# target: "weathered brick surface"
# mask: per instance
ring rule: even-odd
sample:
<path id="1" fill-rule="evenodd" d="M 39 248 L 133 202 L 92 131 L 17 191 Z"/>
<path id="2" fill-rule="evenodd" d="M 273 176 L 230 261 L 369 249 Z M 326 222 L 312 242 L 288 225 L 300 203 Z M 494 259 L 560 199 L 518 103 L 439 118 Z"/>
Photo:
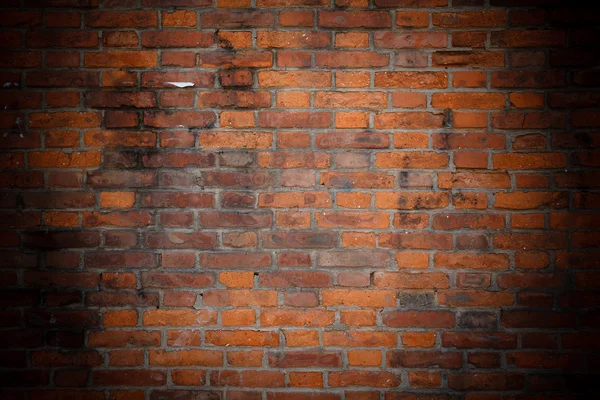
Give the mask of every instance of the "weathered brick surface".
<path id="1" fill-rule="evenodd" d="M 0 398 L 26 400 L 50 399 L 395 400 L 496 400 L 591 399 L 599 397 L 600 263 L 600 167 L 599 14 L 597 8 L 555 0 L 3 0 L 0 23 Z"/>

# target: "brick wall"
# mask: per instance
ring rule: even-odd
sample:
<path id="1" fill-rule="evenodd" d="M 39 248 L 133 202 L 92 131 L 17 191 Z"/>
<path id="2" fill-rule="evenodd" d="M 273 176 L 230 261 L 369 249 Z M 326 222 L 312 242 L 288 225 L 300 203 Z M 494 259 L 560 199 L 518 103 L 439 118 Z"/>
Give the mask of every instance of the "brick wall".
<path id="1" fill-rule="evenodd" d="M 162 400 L 240 399 L 287 400 L 525 400 L 591 398 L 598 392 L 599 267 L 600 185 L 600 86 L 599 10 L 565 8 L 562 0 L 3 0 L 0 35 L 0 222 L 0 385 L 5 399 Z"/>

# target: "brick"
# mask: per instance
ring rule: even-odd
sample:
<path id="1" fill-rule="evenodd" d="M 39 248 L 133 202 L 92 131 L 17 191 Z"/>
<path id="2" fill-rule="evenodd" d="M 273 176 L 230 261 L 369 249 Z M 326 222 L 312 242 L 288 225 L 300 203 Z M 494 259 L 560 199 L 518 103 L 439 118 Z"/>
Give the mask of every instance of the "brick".
<path id="1" fill-rule="evenodd" d="M 154 88 L 158 88 L 162 87 L 167 88 L 175 88 L 171 82 L 187 82 L 191 83 L 196 87 L 212 87 L 214 84 L 214 77 L 212 74 L 205 72 L 169 72 L 163 73 L 147 72 L 142 74 L 142 85 L 145 87 Z"/>
<path id="2" fill-rule="evenodd" d="M 382 268 L 388 266 L 390 258 L 388 252 L 376 251 L 363 251 L 359 252 L 345 251 L 337 251 L 339 252 L 318 253 L 317 265 L 325 267 L 362 267 L 366 265 Z"/>
<path id="3" fill-rule="evenodd" d="M 215 41 L 214 35 L 212 33 L 200 32 L 169 32 L 159 31 L 157 32 L 147 31 L 142 33 L 141 39 L 143 47 L 156 48 L 204 48 L 211 47 Z"/>
<path id="4" fill-rule="evenodd" d="M 496 169 L 533 169 L 556 168 L 561 168 L 566 166 L 566 154 L 562 153 L 554 153 L 549 152 L 542 154 L 532 153 L 504 154 L 492 155 L 492 161 Z"/>
<path id="5" fill-rule="evenodd" d="M 270 367 L 275 368 L 299 368 L 312 366 L 323 367 L 339 367 L 341 364 L 341 354 L 333 352 L 311 352 L 307 351 L 303 352 L 297 351 L 299 352 L 287 352 L 283 353 L 275 352 L 270 352 L 268 355 L 268 362 Z"/>
<path id="6" fill-rule="evenodd" d="M 211 127 L 215 124 L 216 120 L 214 113 L 210 112 L 178 111 L 176 111 L 169 113 L 161 111 L 144 112 L 144 124 L 150 127 L 173 127 L 177 126 L 181 127 L 198 128 L 202 129 L 203 128 Z"/>
<path id="7" fill-rule="evenodd" d="M 143 68 L 156 66 L 158 61 L 156 53 L 149 51 L 108 51 L 110 52 L 98 53 L 84 53 L 84 65 L 87 67 L 113 68 L 126 67 L 136 67 Z"/>
<path id="8" fill-rule="evenodd" d="M 487 67 L 502 67 L 505 65 L 504 58 L 504 54 L 500 52 L 467 52 L 448 51 L 444 52 L 435 52 L 432 56 L 433 65 L 437 66 L 452 67 L 486 68 Z"/>
<path id="9" fill-rule="evenodd" d="M 344 33 L 336 33 L 335 38 L 335 47 L 360 48 L 364 48 L 368 47 L 369 37 L 368 33 L 363 33 L 348 32 Z"/>
<path id="10" fill-rule="evenodd" d="M 222 352 L 213 350 L 184 350 L 167 352 L 163 350 L 149 350 L 149 365 L 168 366 L 190 366 L 194 365 L 205 366 L 218 366 L 222 365 Z"/>
<path id="11" fill-rule="evenodd" d="M 376 291 L 354 290 L 324 290 L 322 293 L 322 302 L 324 306 L 334 306 L 338 305 L 368 307 L 383 307 L 395 305 L 395 293 L 392 291 L 386 291 L 382 290 Z"/>
<path id="12" fill-rule="evenodd" d="M 428 62 L 427 56 L 426 54 L 411 50 L 403 50 L 397 51 L 393 62 L 395 66 L 410 68 L 422 68 L 427 66 Z"/>
<path id="13" fill-rule="evenodd" d="M 203 293 L 203 300 L 206 305 L 213 306 L 247 306 L 251 305 L 262 306 L 273 306 L 277 304 L 277 299 L 276 292 L 272 291 L 258 291 L 236 290 L 227 291 L 219 290 L 210 290 Z"/>
<path id="14" fill-rule="evenodd" d="M 483 31 L 454 31 L 452 34 L 452 47 L 462 47 L 481 48 L 485 47 L 485 44 L 487 40 L 487 33 Z"/>
<path id="15" fill-rule="evenodd" d="M 110 70 L 103 72 L 103 87 L 131 87 L 137 85 L 137 74 L 136 74 L 121 70 Z"/>
<path id="16" fill-rule="evenodd" d="M 355 366 L 377 366 L 381 365 L 382 360 L 382 356 L 380 352 L 376 351 L 364 350 L 356 350 L 348 352 L 349 364 Z"/>
<path id="17" fill-rule="evenodd" d="M 442 32 L 415 32 L 398 34 L 390 32 L 374 32 L 374 42 L 375 46 L 383 48 L 443 48 L 447 46 L 447 35 Z"/>
<path id="18" fill-rule="evenodd" d="M 252 39 L 251 32 L 219 32 L 217 36 L 217 42 L 219 47 L 226 49 L 235 49 L 252 48 Z"/>
<path id="19" fill-rule="evenodd" d="M 487 93 L 435 93 L 432 97 L 432 105 L 434 108 L 467 109 L 502 109 L 505 105 L 505 94 Z"/>
<path id="20" fill-rule="evenodd" d="M 363 52 L 342 51 L 338 52 L 318 52 L 315 56 L 315 62 L 317 67 L 344 68 L 374 68 L 387 66 L 389 63 L 389 57 L 390 56 L 373 52 Z"/>
<path id="21" fill-rule="evenodd" d="M 513 107 L 522 108 L 538 108 L 543 107 L 544 103 L 544 99 L 543 95 L 536 93 L 509 93 L 509 101 Z"/>
<path id="22" fill-rule="evenodd" d="M 221 253 L 217 254 L 207 254 L 200 257 L 200 264 L 209 268 L 231 268 L 235 269 L 240 268 L 256 268 L 267 267 L 271 265 L 271 256 L 267 253 Z"/>
<path id="23" fill-rule="evenodd" d="M 321 372 L 290 372 L 288 376 L 289 376 L 290 386 L 295 387 L 309 388 L 313 387 L 317 387 L 319 388 L 323 386 L 323 378 Z M 300 394 L 301 397 L 304 394 Z"/>
<path id="24" fill-rule="evenodd" d="M 260 274 L 260 285 L 267 287 L 326 287 L 330 285 L 332 281 L 331 277 L 328 274 L 320 272 L 304 272 L 300 271 L 296 272 L 290 271 L 280 271 L 282 272 L 270 273 L 264 273 Z"/>
<path id="25" fill-rule="evenodd" d="M 143 108 L 156 107 L 156 99 L 154 94 L 149 92 L 139 92 L 134 94 L 130 93 L 118 93 L 96 92 L 88 92 L 85 97 L 85 102 L 87 106 L 94 108 L 110 108 L 114 107 L 118 108 L 123 107 Z"/>
<path id="26" fill-rule="evenodd" d="M 398 26 L 405 28 L 424 28 L 429 26 L 429 13 L 421 11 L 402 11 L 400 12 L 396 12 L 396 19 L 395 23 L 397 27 Z"/>
<path id="27" fill-rule="evenodd" d="M 392 373 L 383 371 L 384 372 L 360 371 L 347 371 L 345 372 L 330 372 L 328 375 L 328 380 L 333 387 L 362 386 L 377 387 L 382 388 L 399 386 L 401 379 L 400 375 L 396 375 Z"/>
<path id="28" fill-rule="evenodd" d="M 351 12 L 345 11 L 320 11 L 318 14 L 318 26 L 326 28 L 383 28 L 391 26 L 391 19 L 389 13 L 382 11 L 355 11 Z"/>
<path id="29" fill-rule="evenodd" d="M 228 364 L 232 366 L 259 367 L 262 365 L 263 351 L 242 351 L 238 352 L 227 352 L 227 360 Z"/>
<path id="30" fill-rule="evenodd" d="M 335 115 L 335 127 L 339 129 L 348 128 L 368 128 L 370 123 L 369 120 L 369 114 L 361 112 L 337 112 Z"/>
<path id="31" fill-rule="evenodd" d="M 233 12 L 220 10 L 213 12 L 207 12 L 202 14 L 200 22 L 202 26 L 212 27 L 231 28 L 256 27 L 266 27 L 274 25 L 274 14 L 270 12 L 252 11 L 241 11 Z"/>
<path id="32" fill-rule="evenodd" d="M 124 331 L 94 332 L 88 337 L 88 345 L 91 347 L 124 347 L 128 345 L 141 346 L 157 346 L 160 341 L 160 335 L 156 332 L 131 330 L 133 331 Z"/>
<path id="33" fill-rule="evenodd" d="M 475 11 L 451 13 L 436 13 L 432 15 L 432 21 L 434 26 L 450 27 L 454 28 L 461 27 L 493 27 L 505 25 L 506 20 L 506 11 L 502 10 L 495 10 L 493 11 Z"/>
<path id="34" fill-rule="evenodd" d="M 166 376 L 165 372 L 159 371 L 137 370 L 121 370 L 117 371 L 111 370 L 95 370 L 92 375 L 93 382 L 99 385 L 107 385 L 111 386 L 124 384 L 125 382 L 129 382 L 133 383 L 137 386 L 158 386 L 163 385 L 166 381 Z"/>
<path id="35" fill-rule="evenodd" d="M 327 87 L 331 85 L 331 72 L 303 71 L 258 71 L 258 81 L 259 85 L 267 87 Z"/>
<path id="36" fill-rule="evenodd" d="M 374 286 L 382 288 L 418 289 L 435 288 L 448 288 L 449 286 L 448 276 L 444 273 L 423 273 L 419 275 L 415 275 L 410 273 L 400 272 L 392 272 L 388 273 L 382 272 L 375 272 L 373 276 L 373 282 Z"/>
<path id="37" fill-rule="evenodd" d="M 102 12 L 90 12 L 85 15 L 85 20 L 86 26 L 94 28 L 112 28 L 135 27 L 141 28 L 158 26 L 158 16 L 156 12 L 150 11 L 124 11 L 114 12 L 104 11 Z"/>
<path id="38" fill-rule="evenodd" d="M 518 88 L 541 88 L 560 87 L 565 85 L 565 77 L 563 73 L 551 71 L 496 71 L 492 72 L 492 76 L 491 83 L 493 87 Z"/>
<path id="39" fill-rule="evenodd" d="M 286 27 L 291 26 L 313 26 L 313 11 L 288 10 L 284 10 L 279 13 L 279 24 Z"/>
<path id="40" fill-rule="evenodd" d="M 284 335 L 286 340 L 286 344 L 291 347 L 298 347 L 315 346 L 319 342 L 317 334 L 316 336 L 317 331 L 312 330 L 301 330 L 295 331 L 285 330 Z"/>
<path id="41" fill-rule="evenodd" d="M 517 390 L 523 387 L 524 383 L 524 377 L 520 374 L 484 373 L 458 373 L 449 375 L 449 387 L 460 390 Z"/>
<path id="42" fill-rule="evenodd" d="M 194 27 L 196 24 L 196 12 L 189 10 L 177 10 L 172 12 L 166 11 L 161 12 L 161 18 L 163 27 L 169 26 L 170 27 Z"/>
<path id="43" fill-rule="evenodd" d="M 281 192 L 279 193 L 266 193 L 259 195 L 259 207 L 293 208 L 323 208 L 331 204 L 331 199 L 329 194 L 325 192 L 306 192 L 299 196 L 292 192 Z"/>
<path id="44" fill-rule="evenodd" d="M 427 0 L 417 3 L 412 0 L 376 0 L 376 5 L 382 7 L 388 8 L 389 7 L 409 7 L 407 8 L 416 7 L 443 7 L 448 5 L 448 0 Z"/>
<path id="45" fill-rule="evenodd" d="M 30 32 L 26 34 L 26 43 L 29 48 L 47 48 L 51 47 L 72 48 L 89 48 L 98 46 L 98 35 L 96 32 L 74 31 L 57 31 L 52 35 L 48 35 L 41 32 Z"/>
<path id="46" fill-rule="evenodd" d="M 379 152 L 376 158 L 375 165 L 379 168 L 389 169 L 402 168 L 402 169 L 411 168 L 428 169 L 443 168 L 448 165 L 448 158 L 446 154 L 435 153 L 431 152 L 392 152 L 394 153 Z"/>
<path id="47" fill-rule="evenodd" d="M 257 34 L 257 43 L 258 47 L 271 48 L 324 48 L 330 46 L 330 35 L 324 32 L 322 33 L 318 33 L 298 31 L 291 32 L 269 31 L 259 31 Z"/>
<path id="48" fill-rule="evenodd" d="M 364 87 L 368 86 L 370 81 L 370 77 L 368 73 L 364 72 L 356 71 L 340 71 L 335 73 L 336 85 L 339 88 L 351 88 Z"/>
<path id="49" fill-rule="evenodd" d="M 375 193 L 375 203 L 377 208 L 388 209 L 407 209 L 422 208 L 427 209 L 444 208 L 448 206 L 449 202 L 448 195 L 441 193 L 416 192 L 404 193 L 382 192 Z"/>
<path id="50" fill-rule="evenodd" d="M 436 336 L 435 332 L 407 332 L 402 334 L 402 344 L 407 347 L 419 347 L 426 348 L 435 346 Z"/>
<path id="51" fill-rule="evenodd" d="M 42 25 L 43 16 L 41 12 L 29 11 L 5 11 L 2 17 L 2 24 L 5 26 L 17 26 L 34 27 Z"/>
<path id="52" fill-rule="evenodd" d="M 235 71 L 227 72 L 222 72 L 219 74 L 219 78 L 221 86 L 225 87 L 246 86 L 250 86 L 252 83 L 252 73 L 247 70 L 239 70 Z"/>
<path id="53" fill-rule="evenodd" d="M 511 293 L 501 292 L 473 291 L 447 291 L 440 294 L 439 300 L 441 304 L 449 306 L 475 307 L 498 306 L 507 306 L 512 305 L 514 301 L 514 297 Z"/>
<path id="54" fill-rule="evenodd" d="M 388 215 L 384 213 L 357 212 L 322 212 L 315 215 L 318 227 L 323 228 L 361 228 L 384 229 L 389 226 L 389 219 Z"/>
<path id="55" fill-rule="evenodd" d="M 100 117 L 99 113 L 93 112 L 58 112 L 54 113 L 32 113 L 30 116 L 30 128 L 60 128 L 64 127 L 69 128 L 81 128 L 100 127 Z"/>
<path id="56" fill-rule="evenodd" d="M 41 54 L 40 52 L 21 52 L 17 51 L 11 52 L 5 52 L 0 53 L 2 54 L 2 60 L 0 63 L 1 68 L 28 68 L 41 67 L 42 63 Z"/>
<path id="57" fill-rule="evenodd" d="M 376 108 L 384 108 L 387 103 L 387 97 L 385 93 L 381 92 L 368 92 L 364 93 L 342 92 L 316 92 L 314 98 L 314 106 L 321 108 Z"/>
<path id="58" fill-rule="evenodd" d="M 232 107 L 245 108 L 257 108 L 268 107 L 270 104 L 270 95 L 265 92 L 257 92 L 253 93 L 237 91 L 225 91 L 223 92 L 200 92 L 199 95 L 198 105 L 202 106 L 211 107 L 234 108 Z"/>
<path id="59" fill-rule="evenodd" d="M 313 153 L 309 155 L 304 155 L 300 153 L 292 152 L 285 152 L 269 153 L 263 152 L 258 154 L 258 166 L 265 168 L 313 168 L 317 169 L 328 168 L 330 165 L 330 156 L 325 153 Z"/>
<path id="60" fill-rule="evenodd" d="M 407 327 L 430 328 L 452 328 L 455 324 L 455 318 L 453 313 L 449 311 L 393 311 L 384 314 L 383 321 L 385 325 L 393 327 Z"/>
<path id="61" fill-rule="evenodd" d="M 319 311 L 288 309 L 281 308 L 275 309 L 264 308 L 261 314 L 260 321 L 262 326 L 328 326 L 333 322 L 334 314 L 332 311 Z"/>
<path id="62" fill-rule="evenodd" d="M 496 31 L 491 34 L 491 41 L 492 45 L 504 47 L 526 47 L 557 46 L 563 46 L 566 42 L 565 31 L 556 30 L 552 31 L 546 30 L 509 30 L 507 31 Z"/>
<path id="63" fill-rule="evenodd" d="M 239 51 L 234 54 L 227 52 L 202 52 L 199 56 L 198 66 L 205 68 L 267 68 L 272 66 L 272 53 L 267 51 L 248 51 Z"/>
<path id="64" fill-rule="evenodd" d="M 331 346 L 338 347 L 386 347 L 390 348 L 396 346 L 397 342 L 397 336 L 393 332 L 377 331 L 373 332 L 353 331 L 346 333 L 343 331 L 326 331 L 323 336 L 323 344 L 327 347 Z"/>
<path id="65" fill-rule="evenodd" d="M 375 87 L 414 88 L 445 88 L 448 84 L 447 74 L 442 72 L 375 72 Z"/>
<path id="66" fill-rule="evenodd" d="M 511 193 L 497 193 L 495 201 L 495 208 L 516 209 L 534 209 L 542 207 L 557 208 L 563 208 L 567 206 L 568 198 L 565 192 L 515 192 Z"/>
<path id="67" fill-rule="evenodd" d="M 428 368 L 434 366 L 446 369 L 455 369 L 460 368 L 462 361 L 462 357 L 461 353 L 455 352 L 441 352 L 431 351 L 409 350 L 405 351 L 403 350 L 387 352 L 386 357 L 388 366 L 395 368 Z"/>
<path id="68" fill-rule="evenodd" d="M 335 172 L 325 172 L 321 174 L 321 184 L 326 187 L 339 188 L 389 188 L 393 187 L 394 181 L 394 177 L 386 173 L 372 172 L 349 172 L 345 173 Z"/>
<path id="69" fill-rule="evenodd" d="M 216 322 L 216 313 L 211 311 L 203 310 L 198 311 L 178 310 L 151 310 L 149 311 L 145 311 L 142 316 L 144 325 L 149 326 L 203 326 L 214 325 Z"/>

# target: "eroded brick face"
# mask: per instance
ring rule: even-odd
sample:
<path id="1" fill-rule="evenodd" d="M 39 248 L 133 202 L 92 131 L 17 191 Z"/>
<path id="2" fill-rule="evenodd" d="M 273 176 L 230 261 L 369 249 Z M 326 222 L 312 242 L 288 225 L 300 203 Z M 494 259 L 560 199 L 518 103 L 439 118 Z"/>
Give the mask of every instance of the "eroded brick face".
<path id="1" fill-rule="evenodd" d="M 0 383 L 3 399 L 215 400 L 520 400 L 594 398 L 598 393 L 599 288 L 600 164 L 599 11 L 559 0 L 3 0 L 0 18 Z"/>

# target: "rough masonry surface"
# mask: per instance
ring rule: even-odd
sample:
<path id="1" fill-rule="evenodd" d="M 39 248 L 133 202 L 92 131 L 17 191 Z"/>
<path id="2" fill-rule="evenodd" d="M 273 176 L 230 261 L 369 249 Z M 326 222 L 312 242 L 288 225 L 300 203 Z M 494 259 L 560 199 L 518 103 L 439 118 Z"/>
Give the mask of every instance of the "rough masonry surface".
<path id="1" fill-rule="evenodd" d="M 600 221 L 600 70 L 600 10 L 556 0 L 3 0 L 0 20 L 0 383 L 3 400 L 562 400 L 595 398 L 599 391 Z"/>

